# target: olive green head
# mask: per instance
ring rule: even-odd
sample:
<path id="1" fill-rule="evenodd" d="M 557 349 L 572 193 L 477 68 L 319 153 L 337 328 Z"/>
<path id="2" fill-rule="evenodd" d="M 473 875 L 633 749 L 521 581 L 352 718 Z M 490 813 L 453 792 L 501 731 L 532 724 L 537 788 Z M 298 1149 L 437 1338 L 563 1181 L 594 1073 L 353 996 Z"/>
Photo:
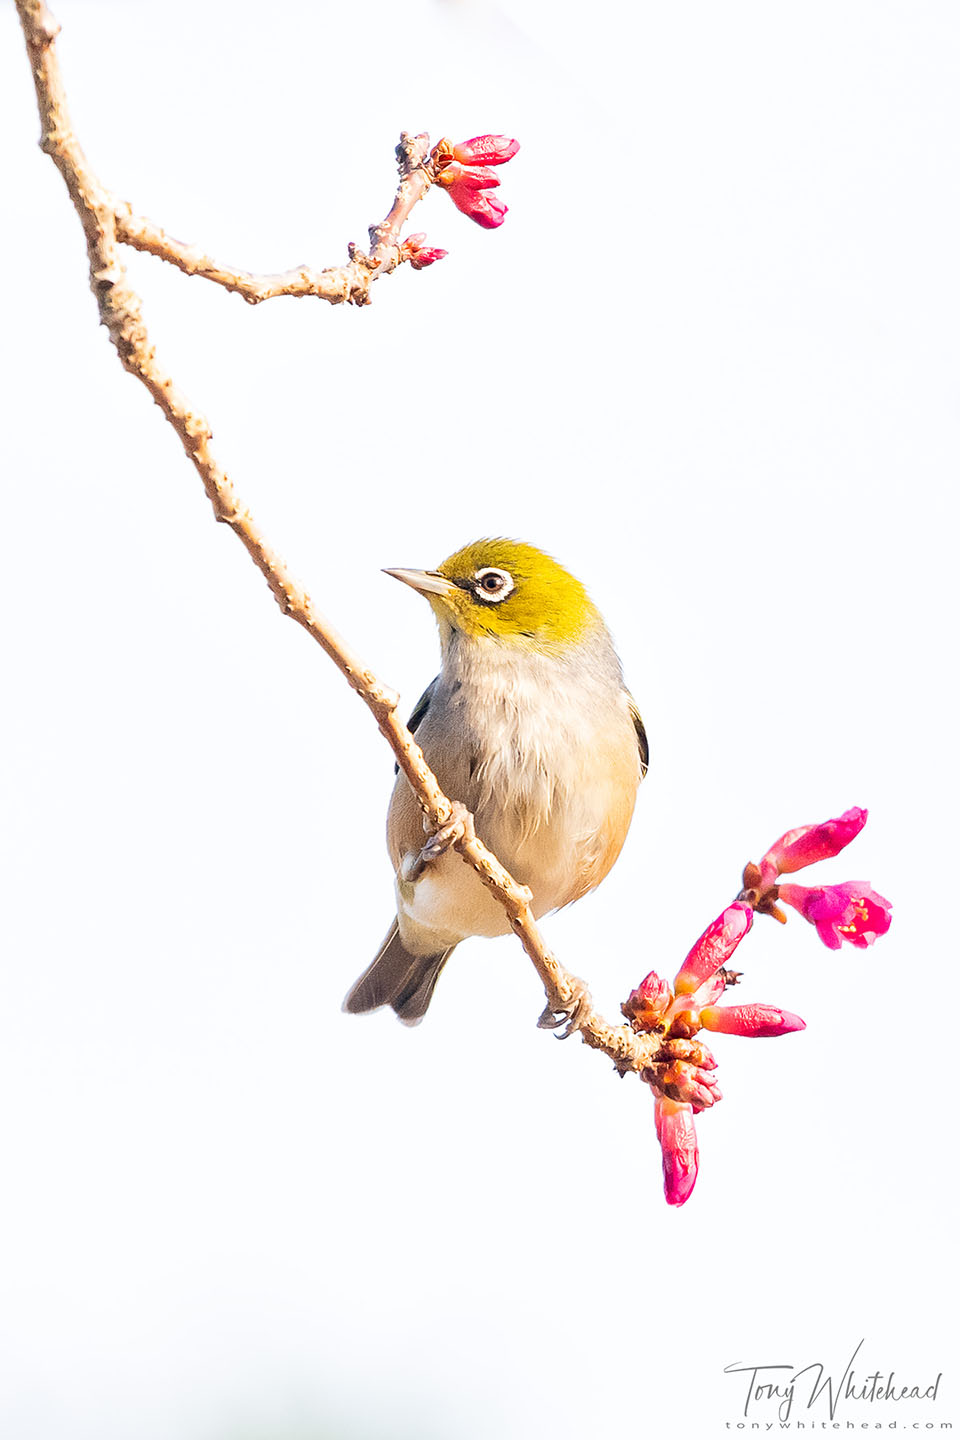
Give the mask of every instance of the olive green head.
<path id="1" fill-rule="evenodd" d="M 478 540 L 453 554 L 434 571 L 390 570 L 386 572 L 426 594 L 443 631 L 448 626 L 471 638 L 490 638 L 553 649 L 577 643 L 603 623 L 583 585 L 548 555 L 528 544 L 504 538 Z"/>

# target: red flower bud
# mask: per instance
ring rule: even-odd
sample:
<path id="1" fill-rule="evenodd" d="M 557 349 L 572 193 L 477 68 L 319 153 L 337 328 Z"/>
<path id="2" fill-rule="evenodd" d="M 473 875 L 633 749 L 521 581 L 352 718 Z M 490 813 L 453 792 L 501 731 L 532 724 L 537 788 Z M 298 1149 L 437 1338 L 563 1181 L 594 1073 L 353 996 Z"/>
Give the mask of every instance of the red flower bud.
<path id="1" fill-rule="evenodd" d="M 409 262 L 413 268 L 419 270 L 425 268 L 446 256 L 448 252 L 439 248 L 425 246 L 426 234 L 422 232 L 417 232 L 407 237 L 401 247 L 401 258 Z"/>
<path id="2" fill-rule="evenodd" d="M 447 256 L 448 252 L 442 248 L 432 247 L 425 247 L 409 254 L 408 259 L 413 269 L 420 270 L 429 266 Z"/>
<path id="3" fill-rule="evenodd" d="M 738 901 L 727 907 L 707 929 L 692 948 L 676 977 L 675 988 L 677 994 L 691 994 L 716 973 L 729 959 L 742 939 L 750 929 L 753 917 L 753 910 L 743 902 Z"/>
<path id="4" fill-rule="evenodd" d="M 490 190 L 477 190 L 461 183 L 456 183 L 449 187 L 448 192 L 454 203 L 460 211 L 485 228 L 495 228 L 502 224 L 507 212 L 508 207 L 496 198 Z"/>
<path id="5" fill-rule="evenodd" d="M 787 832 L 774 842 L 761 861 L 761 871 L 766 874 L 769 866 L 775 874 L 791 873 L 823 859 L 835 857 L 853 840 L 866 823 L 868 811 L 854 806 L 838 818 L 815 825 L 806 825 Z"/>
<path id="6" fill-rule="evenodd" d="M 710 1071 L 687 1061 L 672 1060 L 667 1063 L 657 1062 L 641 1072 L 641 1077 L 656 1092 L 678 1103 L 689 1104 L 697 1111 L 709 1108 L 723 1099 L 716 1076 Z"/>
<path id="7" fill-rule="evenodd" d="M 661 1145 L 665 1196 L 668 1204 L 679 1206 L 685 1203 L 694 1189 L 698 1167 L 698 1146 L 692 1109 L 689 1105 L 677 1103 L 659 1095 L 654 1096 L 654 1113 L 656 1132 Z"/>
<path id="8" fill-rule="evenodd" d="M 500 178 L 494 170 L 484 167 L 465 167 L 456 163 L 451 163 L 442 170 L 437 177 L 437 183 L 449 189 L 457 185 L 476 190 L 500 186 Z"/>
<path id="9" fill-rule="evenodd" d="M 702 983 L 690 998 L 692 1003 L 701 1008 L 712 1003 L 723 995 L 726 989 L 726 977 L 722 966 L 715 974 Z"/>
<path id="10" fill-rule="evenodd" d="M 750 1037 L 769 1037 L 804 1029 L 806 1024 L 800 1017 L 776 1007 L 762 1004 L 748 1004 L 723 1007 L 708 1006 L 701 1011 L 700 1017 L 702 1026 L 710 1031 Z"/>
<path id="11" fill-rule="evenodd" d="M 673 998 L 672 992 L 666 981 L 651 970 L 636 989 L 632 991 L 621 1007 L 622 1014 L 641 1028 L 653 1028 Z"/>
<path id="12" fill-rule="evenodd" d="M 506 136 L 487 134 L 476 137 L 453 146 L 453 154 L 456 160 L 468 165 L 498 165 L 508 162 L 519 150 L 519 142 Z"/>

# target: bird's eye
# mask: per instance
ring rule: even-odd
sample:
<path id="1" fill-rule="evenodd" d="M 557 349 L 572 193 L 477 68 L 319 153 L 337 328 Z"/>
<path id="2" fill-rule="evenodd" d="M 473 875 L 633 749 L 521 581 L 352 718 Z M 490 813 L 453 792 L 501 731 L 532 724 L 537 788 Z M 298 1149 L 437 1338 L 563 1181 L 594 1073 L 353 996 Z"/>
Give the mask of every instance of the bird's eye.
<path id="1" fill-rule="evenodd" d="M 485 568 L 476 572 L 474 579 L 477 598 L 488 603 L 492 602 L 497 603 L 507 598 L 514 588 L 513 578 L 505 571 L 494 568 Z"/>

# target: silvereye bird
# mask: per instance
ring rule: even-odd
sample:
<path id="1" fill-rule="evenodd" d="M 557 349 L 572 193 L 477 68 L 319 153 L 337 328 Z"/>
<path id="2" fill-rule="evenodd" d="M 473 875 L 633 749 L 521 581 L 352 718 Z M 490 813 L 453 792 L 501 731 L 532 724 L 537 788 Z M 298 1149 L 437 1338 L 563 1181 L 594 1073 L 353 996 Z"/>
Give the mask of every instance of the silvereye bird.
<path id="1" fill-rule="evenodd" d="M 433 571 L 398 569 L 385 571 L 426 596 L 439 624 L 443 668 L 414 708 L 409 724 L 445 794 L 472 810 L 478 835 L 517 880 L 531 887 L 535 917 L 560 908 L 591 892 L 607 876 L 623 845 L 649 755 L 645 731 L 602 617 L 579 581 L 532 545 L 505 539 L 483 539 L 462 548 Z M 343 1004 L 348 1012 L 363 1012 L 389 1004 L 404 1023 L 416 1024 L 427 1011 L 439 974 L 455 946 L 468 936 L 497 936 L 511 931 L 505 913 L 474 872 L 450 848 L 426 847 L 422 811 L 405 777 L 398 775 L 388 811 L 387 842 L 396 873 L 397 915 L 374 961 L 355 983 Z"/>

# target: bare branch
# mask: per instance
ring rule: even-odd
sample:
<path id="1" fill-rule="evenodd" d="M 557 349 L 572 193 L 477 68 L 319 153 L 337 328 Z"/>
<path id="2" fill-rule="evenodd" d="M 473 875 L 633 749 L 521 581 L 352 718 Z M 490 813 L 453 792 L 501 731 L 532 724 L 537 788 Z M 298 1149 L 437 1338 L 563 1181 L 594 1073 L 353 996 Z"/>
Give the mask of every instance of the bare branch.
<path id="1" fill-rule="evenodd" d="M 396 150 L 402 179 L 392 208 L 381 224 L 370 229 L 371 250 L 368 254 L 352 246 L 349 264 L 317 271 L 305 266 L 274 275 L 257 275 L 220 264 L 197 248 L 169 236 L 161 227 L 145 217 L 135 215 L 127 202 L 114 202 L 115 237 L 123 243 L 173 264 L 186 274 L 202 277 L 242 296 L 250 305 L 281 296 L 314 297 L 333 303 L 368 304 L 372 282 L 396 268 L 403 258 L 398 237 L 413 207 L 425 195 L 433 180 L 428 136 L 403 134 Z"/>
<path id="2" fill-rule="evenodd" d="M 197 247 L 175 239 L 151 220 L 134 214 L 127 202 L 119 202 L 115 212 L 116 238 L 133 248 L 151 254 L 175 266 L 186 274 L 206 279 L 242 296 L 250 304 L 281 296 L 316 297 L 335 303 L 365 303 L 372 274 L 355 260 L 345 266 L 316 271 L 306 266 L 273 275 L 255 275 L 246 271 L 221 265 Z"/>
<path id="3" fill-rule="evenodd" d="M 120 253 L 123 243 L 151 252 L 181 268 L 237 291 L 253 303 L 279 294 L 313 294 L 329 300 L 367 303 L 371 281 L 395 268 L 401 259 L 399 234 L 411 210 L 432 182 L 427 136 L 402 136 L 400 148 L 401 180 L 394 202 L 384 221 L 370 232 L 370 254 L 355 252 L 350 264 L 341 270 L 258 277 L 221 267 L 195 249 L 168 238 L 160 227 L 135 215 L 103 186 L 88 163 L 72 129 L 54 44 L 59 28 L 43 0 L 16 0 L 35 83 L 42 128 L 41 146 L 59 168 L 85 231 L 91 282 L 102 320 L 125 368 L 142 382 L 176 431 L 203 484 L 217 520 L 231 527 L 268 583 L 281 609 L 311 634 L 371 710 L 431 825 L 437 830 L 450 820 L 455 807 L 442 791 L 408 728 L 397 716 L 398 695 L 384 687 L 313 606 L 312 601 L 268 543 L 211 450 L 211 429 L 159 363 L 143 322 L 141 301 L 129 283 Z M 469 814 L 454 846 L 502 906 L 544 986 L 548 1004 L 540 1023 L 552 1028 L 568 1019 L 567 1033 L 577 1030 L 587 1045 L 608 1054 L 621 1072 L 647 1070 L 659 1054 L 662 1037 L 610 1024 L 594 1011 L 584 984 L 566 970 L 546 946 L 534 921 L 529 890 L 517 882 L 477 837 Z"/>

